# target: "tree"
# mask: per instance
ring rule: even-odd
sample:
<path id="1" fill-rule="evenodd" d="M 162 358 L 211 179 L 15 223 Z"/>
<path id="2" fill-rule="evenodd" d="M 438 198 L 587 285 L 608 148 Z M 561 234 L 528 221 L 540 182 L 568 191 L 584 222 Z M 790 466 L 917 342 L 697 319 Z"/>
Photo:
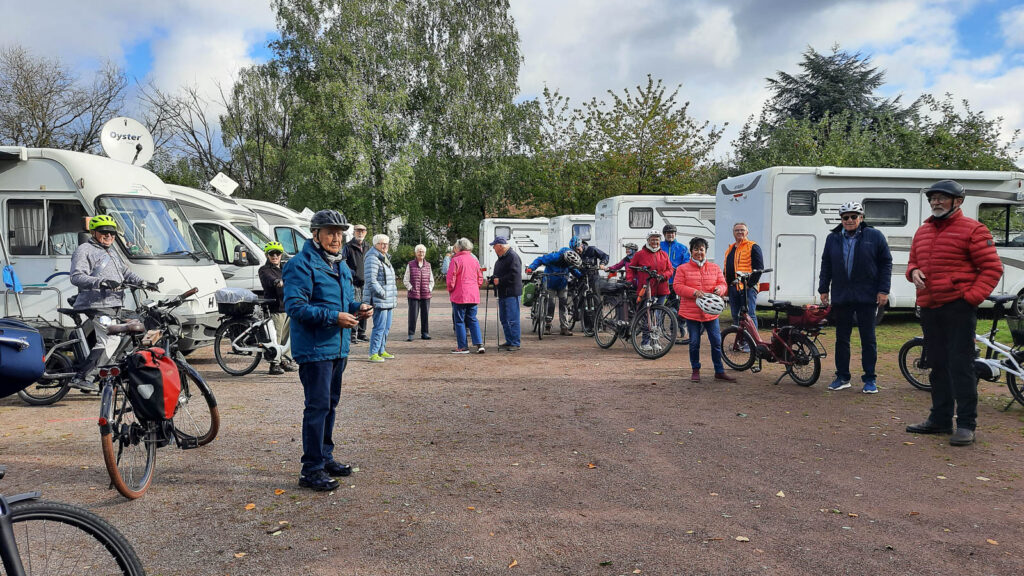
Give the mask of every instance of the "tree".
<path id="1" fill-rule="evenodd" d="M 36 57 L 19 45 L 0 49 L 0 142 L 33 147 L 49 147 L 84 152 L 96 152 L 100 143 L 101 128 L 106 121 L 120 114 L 124 106 L 127 79 L 122 69 L 108 61 L 96 72 L 90 84 L 77 76 L 60 60 Z"/>

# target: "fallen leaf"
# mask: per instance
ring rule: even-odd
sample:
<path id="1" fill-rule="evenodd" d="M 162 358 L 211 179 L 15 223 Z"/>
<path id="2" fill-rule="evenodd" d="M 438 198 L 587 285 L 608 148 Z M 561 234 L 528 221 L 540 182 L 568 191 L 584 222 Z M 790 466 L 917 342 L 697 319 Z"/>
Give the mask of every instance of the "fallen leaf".
<path id="1" fill-rule="evenodd" d="M 241 558 L 245 556 L 247 554 L 244 552 L 238 552 L 240 553 L 236 553 L 233 555 L 237 558 Z"/>
<path id="2" fill-rule="evenodd" d="M 627 432 L 635 432 L 635 429 L 633 428 L 629 428 L 628 427 Z"/>
<path id="3" fill-rule="evenodd" d="M 275 495 L 280 495 L 285 493 L 287 491 L 284 489 L 276 489 L 274 492 Z"/>
<path id="4" fill-rule="evenodd" d="M 920 513 L 916 511 L 912 511 L 908 514 L 911 516 L 915 516 L 920 514 Z"/>
<path id="5" fill-rule="evenodd" d="M 902 443 L 905 445 L 910 446 L 914 445 L 914 442 L 906 441 Z"/>
<path id="6" fill-rule="evenodd" d="M 748 542 L 750 541 L 748 537 L 744 536 L 739 536 L 735 537 L 735 540 L 739 542 Z"/>
<path id="7" fill-rule="evenodd" d="M 848 513 L 848 516 L 854 518 L 860 517 L 859 516 L 859 515 L 855 513 Z"/>
<path id="8" fill-rule="evenodd" d="M 780 490 L 780 491 L 775 494 L 777 495 L 775 496 L 784 498 L 785 496 L 784 492 Z"/>
<path id="9" fill-rule="evenodd" d="M 991 545 L 999 545 L 999 544 L 996 540 L 992 539 L 987 539 L 986 542 Z"/>
<path id="10" fill-rule="evenodd" d="M 990 479 L 986 477 L 981 476 L 979 476 L 975 479 L 982 481 L 986 481 L 984 482 L 990 481 Z"/>
<path id="11" fill-rule="evenodd" d="M 278 522 L 278 524 L 284 526 L 289 524 L 289 521 L 283 520 L 282 520 Z"/>
<path id="12" fill-rule="evenodd" d="M 943 475 L 939 475 L 935 478 L 942 480 L 944 480 L 948 478 Z"/>
<path id="13" fill-rule="evenodd" d="M 468 506 L 467 509 L 468 510 L 472 511 L 475 510 L 475 507 L 471 506 Z"/>
<path id="14" fill-rule="evenodd" d="M 609 566 L 613 564 L 613 562 L 611 561 L 604 561 L 599 563 L 599 566 Z"/>
<path id="15" fill-rule="evenodd" d="M 637 569 L 632 572 L 634 574 L 640 574 L 641 572 L 641 570 L 639 569 Z"/>
<path id="16" fill-rule="evenodd" d="M 255 509 L 256 506 L 255 503 L 249 503 L 245 505 L 245 510 L 251 510 Z"/>
<path id="17" fill-rule="evenodd" d="M 696 532 L 693 530 L 688 530 L 687 529 L 686 534 L 693 534 Z"/>
<path id="18" fill-rule="evenodd" d="M 718 537 L 712 537 L 714 538 L 709 538 L 710 541 L 720 541 L 724 540 L 724 538 Z"/>
<path id="19" fill-rule="evenodd" d="M 592 463 L 588 463 L 587 466 L 588 469 L 593 469 L 597 467 L 596 465 Z"/>
<path id="20" fill-rule="evenodd" d="M 661 435 L 664 433 L 661 431 L 655 431 L 657 432 L 652 432 L 656 435 Z"/>
<path id="21" fill-rule="evenodd" d="M 711 492 L 710 495 L 711 496 L 719 496 L 719 494 L 715 492 Z"/>
<path id="22" fill-rule="evenodd" d="M 518 561 L 514 560 L 508 565 L 508 568 L 512 568 L 518 565 Z"/>

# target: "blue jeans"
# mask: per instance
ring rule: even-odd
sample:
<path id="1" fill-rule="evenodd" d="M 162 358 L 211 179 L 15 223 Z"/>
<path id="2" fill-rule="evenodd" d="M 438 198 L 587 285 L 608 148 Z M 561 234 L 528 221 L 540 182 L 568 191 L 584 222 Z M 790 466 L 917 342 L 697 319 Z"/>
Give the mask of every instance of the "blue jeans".
<path id="1" fill-rule="evenodd" d="M 369 347 L 369 356 L 386 351 L 386 342 L 392 323 L 393 309 L 386 309 L 374 308 L 373 315 L 373 324 Z"/>
<path id="2" fill-rule="evenodd" d="M 742 304 L 739 292 L 732 285 L 728 289 L 729 302 L 732 319 L 732 324 L 738 324 L 739 315 Z M 754 324 L 757 328 L 756 305 L 758 292 L 748 287 L 747 294 L 747 311 Z"/>
<path id="3" fill-rule="evenodd" d="M 505 343 L 514 346 L 521 346 L 520 309 L 520 298 L 517 296 L 498 298 L 498 311 L 500 320 L 505 338 Z"/>
<path id="4" fill-rule="evenodd" d="M 865 304 L 837 304 L 833 305 L 836 328 L 836 341 L 835 364 L 837 377 L 847 381 L 851 379 L 850 366 L 851 352 L 850 340 L 856 314 L 856 322 L 861 340 L 862 354 L 862 367 L 863 371 L 862 382 L 872 381 L 876 379 L 875 369 L 877 357 L 877 350 L 875 330 L 875 317 L 877 309 L 877 304 L 873 303 Z M 973 365 L 973 358 L 969 364 Z"/>
<path id="5" fill-rule="evenodd" d="M 302 465 L 301 474 L 306 477 L 326 466 L 333 458 L 334 443 L 332 437 L 335 421 L 336 407 L 340 399 L 342 376 L 347 364 L 347 358 L 304 363 L 299 365 L 299 377 L 303 387 L 305 400 L 302 423 L 302 444 L 303 454 L 301 460 Z"/>
<path id="6" fill-rule="evenodd" d="M 689 336 L 689 349 L 691 366 L 693 370 L 699 370 L 701 366 L 700 359 L 700 337 L 702 332 L 706 332 L 711 346 L 711 357 L 716 374 L 724 373 L 724 367 L 722 359 L 722 339 L 718 319 L 705 322 L 686 319 Z"/>
<path id="7" fill-rule="evenodd" d="M 452 303 L 454 329 L 457 341 L 457 347 L 460 349 L 468 348 L 467 343 L 467 327 L 473 340 L 473 346 L 479 346 L 483 343 L 480 328 L 477 319 L 477 304 L 462 304 Z"/>

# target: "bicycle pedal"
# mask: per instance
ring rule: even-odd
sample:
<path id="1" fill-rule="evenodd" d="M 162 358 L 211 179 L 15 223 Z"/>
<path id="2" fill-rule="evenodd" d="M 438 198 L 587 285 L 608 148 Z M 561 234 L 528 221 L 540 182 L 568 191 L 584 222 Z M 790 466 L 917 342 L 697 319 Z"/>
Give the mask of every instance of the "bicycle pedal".
<path id="1" fill-rule="evenodd" d="M 184 449 L 184 450 L 197 448 L 199 446 L 197 438 L 192 436 L 185 436 L 187 437 L 178 438 L 178 442 L 179 448 Z"/>

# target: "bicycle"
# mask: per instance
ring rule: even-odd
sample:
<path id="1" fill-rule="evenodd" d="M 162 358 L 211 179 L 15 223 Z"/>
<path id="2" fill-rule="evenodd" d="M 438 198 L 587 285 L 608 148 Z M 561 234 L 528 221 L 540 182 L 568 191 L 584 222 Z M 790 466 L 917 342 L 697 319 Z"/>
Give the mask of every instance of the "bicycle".
<path id="1" fill-rule="evenodd" d="M 779 384 L 784 377 L 789 376 L 800 386 L 808 387 L 814 385 L 820 377 L 822 358 L 828 356 L 818 339 L 830 309 L 816 306 L 798 307 L 787 301 L 770 301 L 774 314 L 773 327 L 770 340 L 766 342 L 761 337 L 745 306 L 739 307 L 739 318 L 734 320 L 734 324 L 722 331 L 722 353 L 724 362 L 731 368 L 738 371 L 749 370 L 754 373 L 761 372 L 763 361 L 785 365 L 785 371 L 774 383 Z M 749 272 L 736 272 L 737 277 L 744 284 L 740 294 L 742 302 L 746 302 L 746 281 L 752 273 L 771 273 L 771 268 Z M 780 313 L 785 313 L 788 318 L 784 326 L 780 321 Z"/>
<path id="2" fill-rule="evenodd" d="M 978 356 L 974 362 L 975 373 L 979 379 L 996 383 L 1004 372 L 1006 376 L 1006 385 L 1014 400 L 1024 405 L 1024 318 L 1018 315 L 1006 315 L 1006 304 L 1013 302 L 1011 310 L 1019 310 L 1018 295 L 1004 295 L 990 296 L 986 299 L 993 302 L 993 321 L 987 335 L 975 334 L 975 341 L 985 347 L 984 357 Z M 930 392 L 931 386 L 929 379 L 931 369 L 923 336 L 915 336 L 902 345 L 898 357 L 898 363 L 902 374 L 913 387 Z M 1010 347 L 996 341 L 995 336 L 999 331 L 998 324 L 1001 319 L 1005 319 L 1010 330 L 1013 343 Z"/>
<path id="3" fill-rule="evenodd" d="M 597 266 L 585 265 L 580 268 L 582 275 L 570 280 L 569 287 L 569 300 L 568 304 L 569 326 L 571 331 L 579 320 L 584 336 L 594 336 L 595 317 L 600 307 L 600 301 L 592 285 L 593 277 L 592 273 L 598 270 Z"/>
<path id="4" fill-rule="evenodd" d="M 542 340 L 545 332 L 553 317 L 553 310 L 550 316 L 547 311 L 549 306 L 550 296 L 547 287 L 547 278 L 554 276 L 567 276 L 567 273 L 554 274 L 542 272 L 535 272 L 530 280 L 536 284 L 535 299 L 531 309 L 532 332 L 537 334 L 538 340 Z"/>
<path id="5" fill-rule="evenodd" d="M 41 500 L 41 493 L 37 491 L 7 497 L 0 493 L 0 563 L 6 576 L 15 576 L 88 573 L 93 575 L 122 574 L 126 576 L 143 576 L 145 571 L 132 546 L 119 531 L 96 514 L 72 505 Z M 6 469 L 0 465 L 0 480 L 6 475 Z"/>
<path id="6" fill-rule="evenodd" d="M 131 500 L 143 495 L 151 483 L 155 466 L 156 449 L 173 441 L 180 449 L 189 449 L 208 444 L 217 436 L 220 423 L 219 411 L 213 392 L 199 373 L 188 363 L 178 347 L 182 324 L 171 312 L 199 290 L 194 288 L 178 296 L 157 302 L 145 302 L 140 308 L 140 316 L 144 324 L 124 328 L 133 347 L 117 364 L 102 367 L 100 371 L 101 401 L 99 424 L 104 461 L 113 488 Z M 128 361 L 133 352 L 157 345 L 175 365 L 181 388 L 172 418 L 161 421 L 146 419 L 138 415 L 129 390 Z"/>
<path id="7" fill-rule="evenodd" d="M 283 358 L 285 349 L 278 341 L 278 335 L 268 306 L 276 301 L 272 299 L 256 299 L 253 293 L 254 299 L 240 302 L 218 302 L 218 309 L 223 315 L 220 319 L 221 323 L 215 332 L 214 345 L 214 353 L 217 363 L 226 373 L 236 376 L 242 376 L 251 373 L 264 357 L 269 363 Z"/>
<path id="8" fill-rule="evenodd" d="M 679 328 L 676 313 L 663 304 L 657 303 L 657 298 L 652 296 L 653 284 L 665 280 L 665 276 L 648 267 L 629 266 L 636 271 L 645 272 L 648 276 L 646 282 L 639 290 L 631 289 L 630 283 L 620 283 L 605 290 L 609 295 L 602 298 L 600 310 L 595 325 L 594 339 L 600 347 L 606 349 L 612 346 L 617 339 L 630 342 L 637 353 L 642 357 L 648 359 L 658 359 L 668 353 L 675 343 Z"/>

